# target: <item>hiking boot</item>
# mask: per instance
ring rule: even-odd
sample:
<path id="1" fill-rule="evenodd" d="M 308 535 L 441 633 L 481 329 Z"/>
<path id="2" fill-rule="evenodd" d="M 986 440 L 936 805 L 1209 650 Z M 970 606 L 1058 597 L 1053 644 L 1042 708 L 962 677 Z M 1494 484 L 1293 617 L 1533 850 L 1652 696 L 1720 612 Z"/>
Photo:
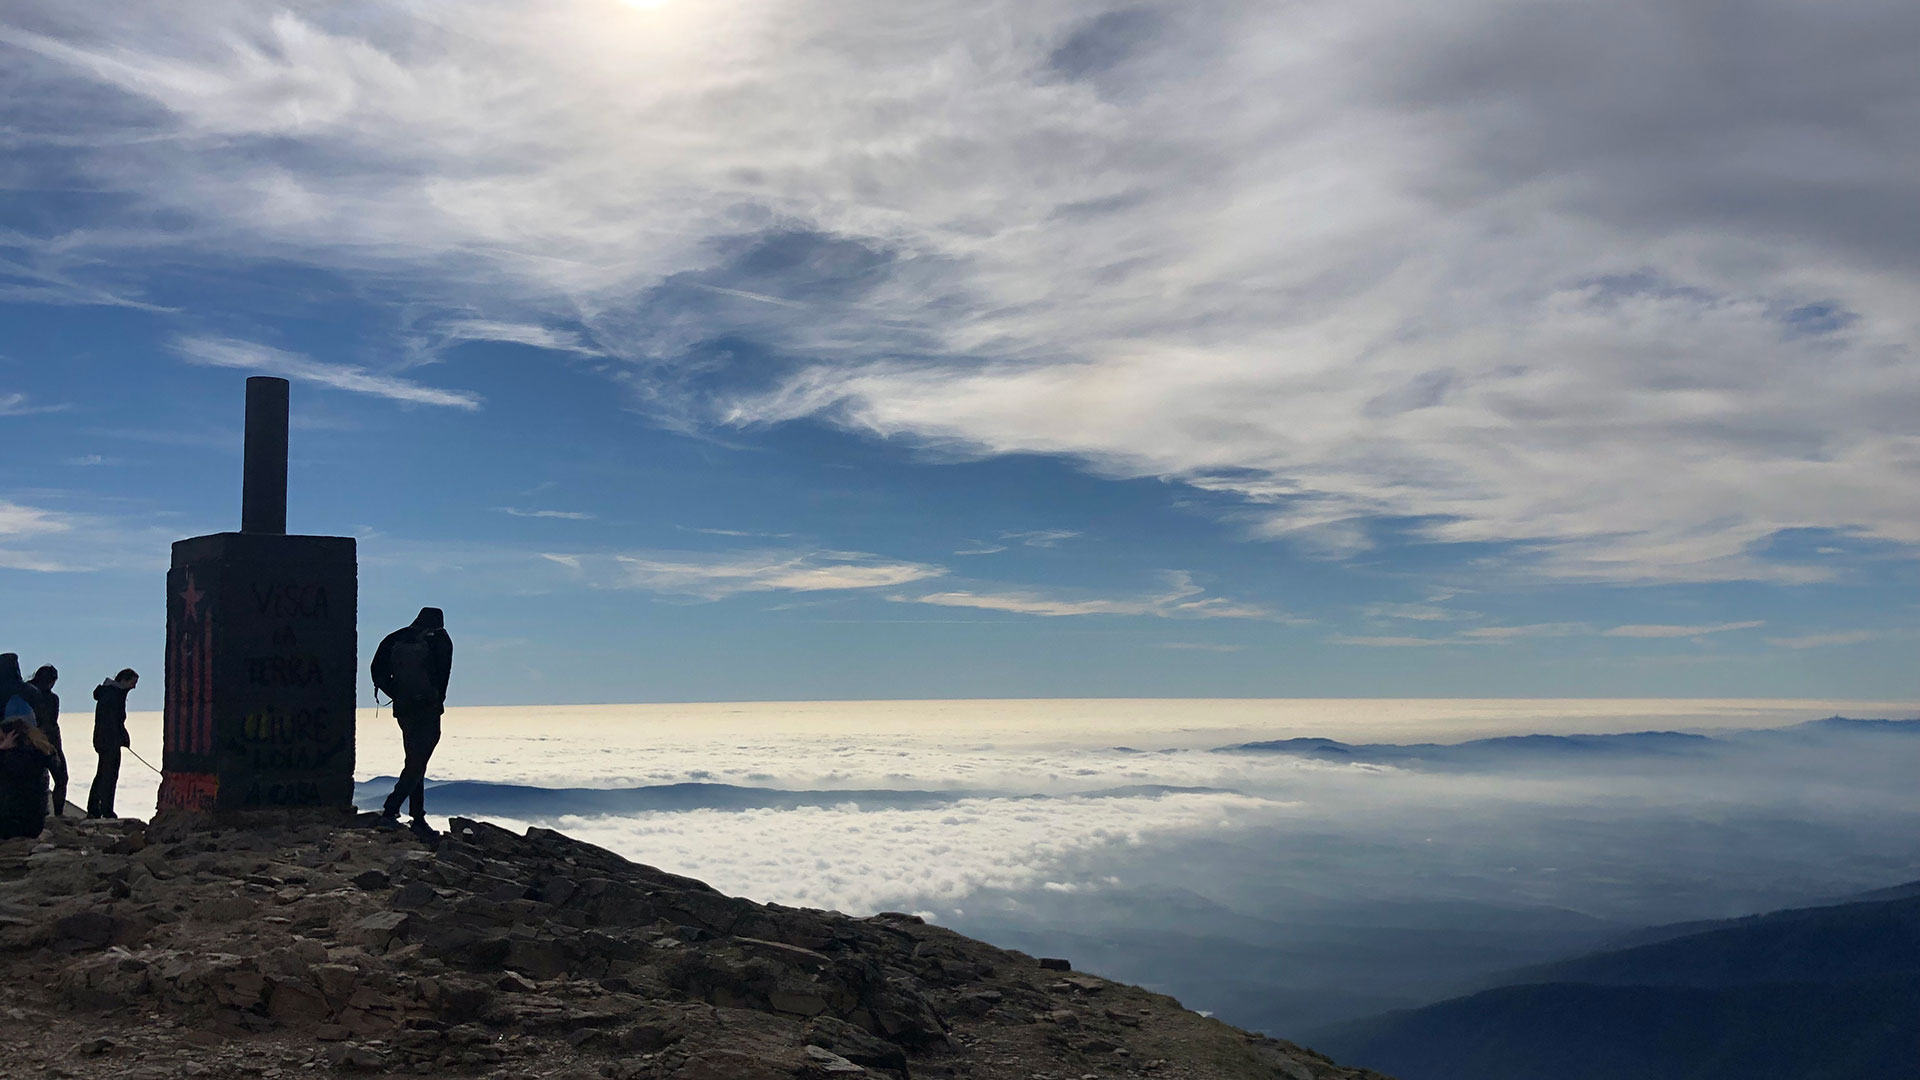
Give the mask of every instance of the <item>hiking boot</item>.
<path id="1" fill-rule="evenodd" d="M 374 828 L 397 831 L 403 828 L 396 813 L 383 813 L 374 824 Z"/>
<path id="2" fill-rule="evenodd" d="M 414 818 L 408 827 L 409 831 L 423 839 L 438 839 L 439 833 L 428 824 L 424 818 Z"/>

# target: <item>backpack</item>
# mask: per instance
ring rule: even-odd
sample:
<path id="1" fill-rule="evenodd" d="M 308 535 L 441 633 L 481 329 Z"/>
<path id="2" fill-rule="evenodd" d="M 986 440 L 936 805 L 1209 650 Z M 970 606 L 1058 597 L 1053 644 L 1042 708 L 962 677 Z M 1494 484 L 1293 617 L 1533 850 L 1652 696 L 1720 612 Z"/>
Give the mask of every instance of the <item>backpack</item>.
<path id="1" fill-rule="evenodd" d="M 430 635 L 422 633 L 408 636 L 395 641 L 390 652 L 391 680 L 388 696 L 396 702 L 420 702 L 434 700 L 437 696 L 432 671 L 432 643 Z"/>
<path id="2" fill-rule="evenodd" d="M 37 728 L 38 723 L 34 706 L 22 695 L 17 694 L 10 697 L 0 709 L 0 723 L 11 723 L 18 722 L 29 728 Z"/>

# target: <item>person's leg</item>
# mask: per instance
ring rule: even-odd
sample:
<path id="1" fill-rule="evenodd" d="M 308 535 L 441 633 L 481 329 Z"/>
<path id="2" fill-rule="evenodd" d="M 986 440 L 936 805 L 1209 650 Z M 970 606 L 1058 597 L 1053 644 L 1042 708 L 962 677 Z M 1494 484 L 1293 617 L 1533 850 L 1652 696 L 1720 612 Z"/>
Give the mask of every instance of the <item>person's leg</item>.
<path id="1" fill-rule="evenodd" d="M 398 720 L 402 733 L 405 759 L 402 771 L 383 808 L 383 817 L 396 818 L 404 802 L 411 796 L 417 803 L 419 796 L 418 789 L 426 767 L 425 755 L 421 753 L 419 734 L 421 720 L 414 718 Z"/>
<path id="2" fill-rule="evenodd" d="M 416 733 L 409 742 L 408 755 L 410 761 L 418 760 L 418 774 L 410 798 L 410 812 L 415 823 L 424 823 L 424 778 L 428 763 L 441 735 L 440 717 L 434 716 L 417 722 Z"/>
<path id="3" fill-rule="evenodd" d="M 101 752 L 99 768 L 94 783 L 94 789 L 98 794 L 98 817 L 116 817 L 115 800 L 121 761 L 119 747 L 114 747 L 109 750 Z"/>
<path id="4" fill-rule="evenodd" d="M 66 803 L 69 783 L 69 769 L 63 750 L 56 750 L 49 764 L 53 785 L 51 802 L 52 814 L 56 817 L 63 817 Z"/>

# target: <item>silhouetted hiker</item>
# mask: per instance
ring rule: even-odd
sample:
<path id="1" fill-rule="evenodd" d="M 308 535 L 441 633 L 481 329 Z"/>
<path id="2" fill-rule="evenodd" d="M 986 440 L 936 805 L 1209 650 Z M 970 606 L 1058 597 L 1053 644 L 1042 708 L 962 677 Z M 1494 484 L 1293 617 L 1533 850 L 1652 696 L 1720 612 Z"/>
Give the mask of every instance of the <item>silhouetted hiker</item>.
<path id="1" fill-rule="evenodd" d="M 19 696 L 34 710 L 37 722 L 39 695 L 39 689 L 31 685 L 22 675 L 17 653 L 0 653 L 0 709 L 4 709 L 13 697 Z"/>
<path id="2" fill-rule="evenodd" d="M 28 682 L 41 691 L 44 709 L 39 716 L 39 728 L 53 746 L 54 753 L 49 765 L 53 783 L 51 805 L 51 812 L 54 817 L 64 816 L 69 780 L 69 768 L 64 752 L 63 738 L 59 723 L 61 705 L 59 696 L 53 690 L 58 678 L 58 670 L 52 665 L 42 665 Z"/>
<path id="3" fill-rule="evenodd" d="M 44 827 L 47 805 L 49 762 L 53 755 L 52 745 L 37 726 L 42 697 L 38 689 L 21 678 L 16 654 L 0 654 L 0 839 L 38 836 Z"/>
<path id="4" fill-rule="evenodd" d="M 410 801 L 413 831 L 423 835 L 433 835 L 424 814 L 424 778 L 428 761 L 439 740 L 453 653 L 451 637 L 445 632 L 442 609 L 423 607 L 411 625 L 393 632 L 380 642 L 370 667 L 374 687 L 389 698 L 404 739 L 405 763 L 399 778 L 382 811 L 381 825 L 397 828 L 399 811 L 403 801 Z"/>
<path id="5" fill-rule="evenodd" d="M 89 792 L 87 815 L 90 819 L 116 817 L 114 805 L 121 759 L 121 749 L 131 745 L 126 725 L 127 695 L 137 686 L 139 675 L 130 668 L 103 682 L 92 692 L 96 703 L 92 746 L 99 757 L 95 776 Z"/>

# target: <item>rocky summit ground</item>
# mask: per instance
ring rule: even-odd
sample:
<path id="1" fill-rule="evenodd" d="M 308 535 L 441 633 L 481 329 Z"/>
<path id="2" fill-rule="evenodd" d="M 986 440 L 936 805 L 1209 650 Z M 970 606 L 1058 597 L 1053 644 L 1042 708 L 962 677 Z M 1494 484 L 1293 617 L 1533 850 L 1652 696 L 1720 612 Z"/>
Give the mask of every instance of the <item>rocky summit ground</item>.
<path id="1" fill-rule="evenodd" d="M 1325 1079 L 1374 1077 L 1285 1042 L 1249 1034 L 1182 1009 L 1175 1000 L 978 942 L 904 914 L 864 917 L 751 903 L 542 828 L 518 834 L 462 818 L 435 844 L 347 819 L 266 818 L 235 824 L 52 821 L 41 839 L 0 842 L 0 1013 L 8 1078 L 296 1078 L 340 1073 L 574 1080 L 758 1080 L 857 1077 L 1071 1080 L 1112 1077 Z"/>

